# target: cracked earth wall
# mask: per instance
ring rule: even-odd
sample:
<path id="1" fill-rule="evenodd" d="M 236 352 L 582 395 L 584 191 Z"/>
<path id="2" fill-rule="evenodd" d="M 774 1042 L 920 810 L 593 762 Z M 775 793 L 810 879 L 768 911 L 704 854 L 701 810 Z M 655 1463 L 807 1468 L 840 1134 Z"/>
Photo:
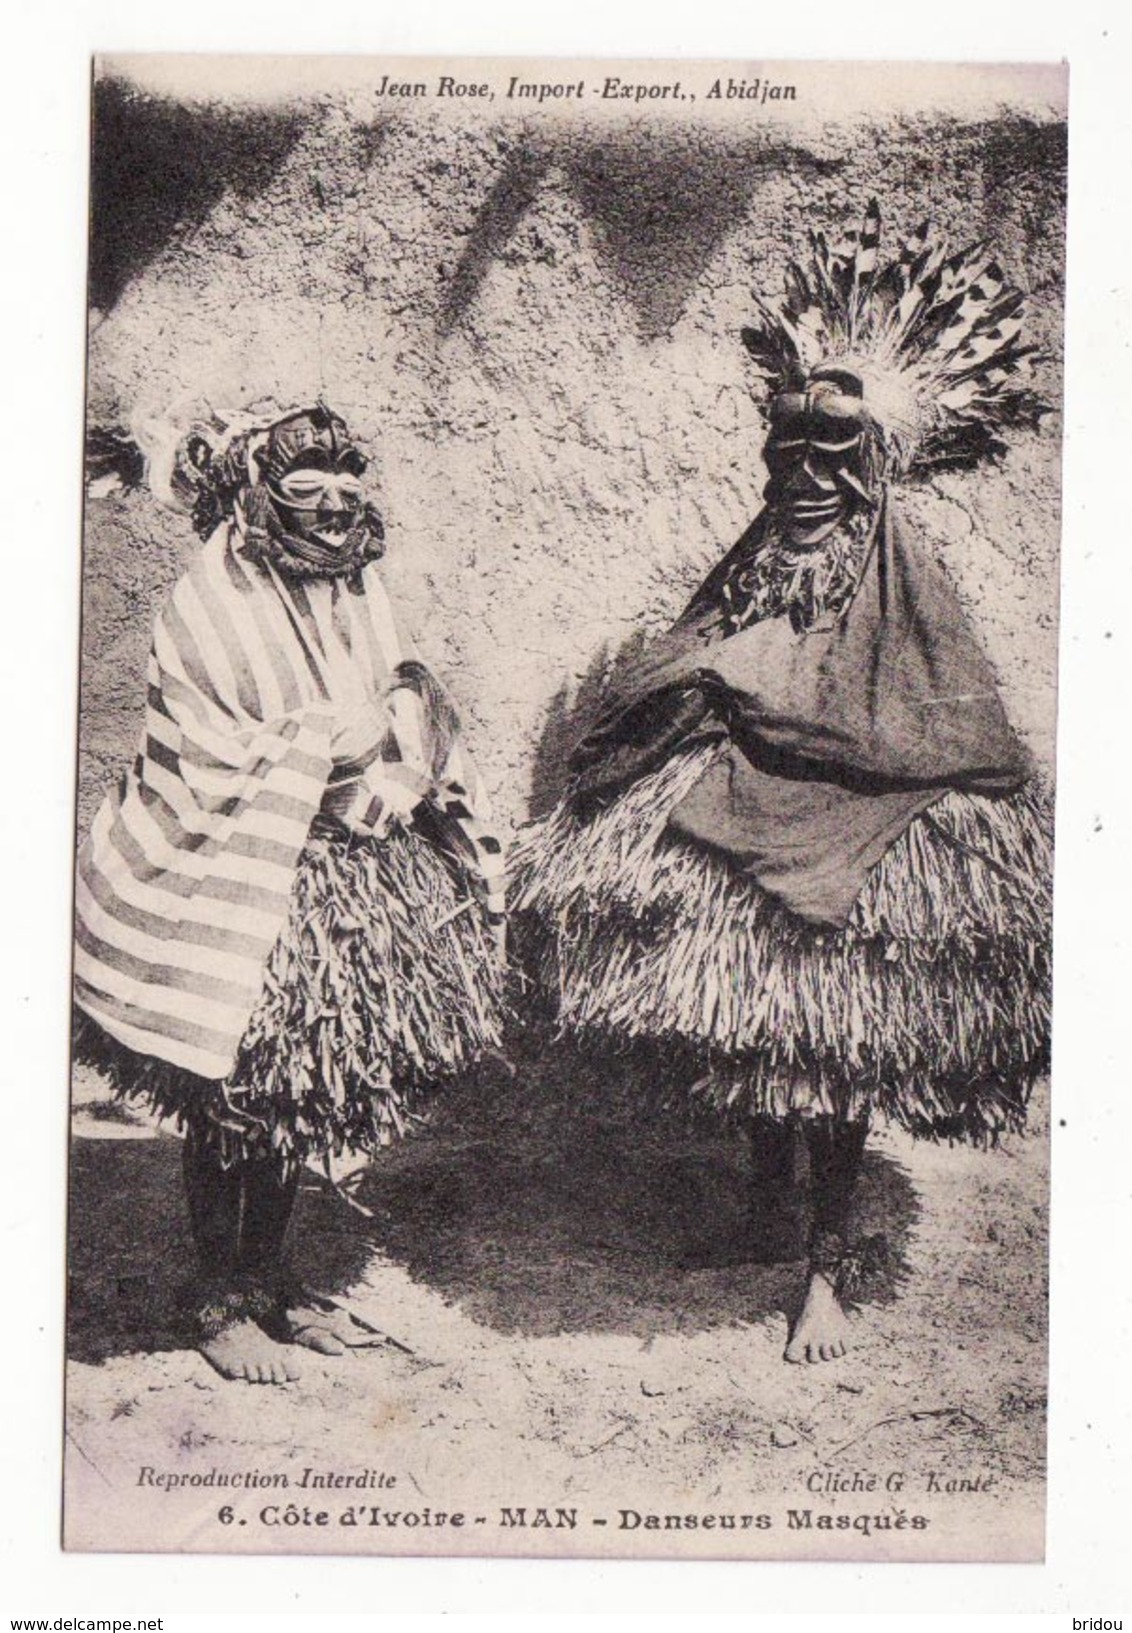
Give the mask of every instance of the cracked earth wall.
<path id="1" fill-rule="evenodd" d="M 1017 438 L 1001 468 L 938 478 L 905 501 L 924 542 L 947 567 L 999 674 L 1009 712 L 1042 766 L 1052 773 L 1056 652 L 1065 129 L 1055 121 L 1007 113 L 976 121 L 928 116 L 793 129 L 660 123 L 510 122 L 470 113 L 460 126 L 422 111 L 381 118 L 356 94 L 252 110 L 154 99 L 107 78 L 97 86 L 88 411 L 92 424 L 162 422 L 203 398 L 228 407 L 270 397 L 285 405 L 322 396 L 345 415 L 373 455 L 388 543 L 386 581 L 428 660 L 453 690 L 505 827 L 553 798 L 572 713 L 610 657 L 640 628 L 661 628 L 760 505 L 762 420 L 738 335 L 754 289 L 777 293 L 787 252 L 799 250 L 806 226 L 845 227 L 876 194 L 892 238 L 928 215 L 957 243 L 990 237 L 1008 274 L 1032 295 L 1035 337 L 1048 354 L 1038 382 L 1055 407 L 1040 433 Z M 136 743 L 152 614 L 196 545 L 187 521 L 141 490 L 87 502 L 79 832 Z"/>

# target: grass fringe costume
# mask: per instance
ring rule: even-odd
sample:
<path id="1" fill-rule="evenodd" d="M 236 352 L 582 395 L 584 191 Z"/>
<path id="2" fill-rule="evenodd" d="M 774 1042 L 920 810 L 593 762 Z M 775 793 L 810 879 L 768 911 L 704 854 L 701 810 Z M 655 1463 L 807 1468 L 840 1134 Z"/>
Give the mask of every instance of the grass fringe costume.
<path id="1" fill-rule="evenodd" d="M 617 700 L 575 755 L 575 789 L 546 822 L 526 835 L 513 867 L 513 904 L 519 940 L 565 1029 L 668 1043 L 700 1059 L 699 1091 L 721 1108 L 774 1117 L 805 1111 L 855 1118 L 875 1109 L 920 1136 L 983 1139 L 1020 1125 L 1030 1085 L 1048 1058 L 1050 814 L 1003 719 L 985 663 L 963 637 L 958 606 L 941 625 L 923 620 L 925 605 L 938 614 L 951 598 L 943 579 L 919 563 L 912 582 L 896 571 L 882 516 L 850 615 L 824 631 L 795 632 L 787 617 L 760 622 L 719 643 L 700 634 L 716 593 L 714 583 L 618 686 Z M 853 688 L 868 707 L 856 717 L 845 688 L 867 670 L 872 684 Z M 940 641 L 919 642 L 936 627 L 950 648 L 945 661 Z"/>
<path id="2" fill-rule="evenodd" d="M 649 1041 L 680 1062 L 696 1098 L 763 1126 L 800 1116 L 846 1127 L 879 1113 L 921 1137 L 986 1141 L 1022 1124 L 1031 1084 L 1049 1061 L 1051 816 L 951 587 L 901 525 L 897 486 L 909 473 L 967 466 L 1002 453 L 1001 428 L 1035 425 L 1044 407 L 1025 383 L 1033 349 L 1021 344 L 1022 303 L 983 248 L 949 254 L 922 226 L 887 265 L 879 261 L 880 214 L 874 202 L 861 229 L 835 248 L 813 233 L 808 264 L 791 266 L 783 302 L 759 305 L 759 323 L 742 335 L 770 390 L 767 506 L 674 625 L 611 679 L 596 721 L 572 754 L 570 791 L 551 815 L 527 829 L 512 857 L 510 890 L 514 941 L 562 1030 L 622 1046 Z"/>

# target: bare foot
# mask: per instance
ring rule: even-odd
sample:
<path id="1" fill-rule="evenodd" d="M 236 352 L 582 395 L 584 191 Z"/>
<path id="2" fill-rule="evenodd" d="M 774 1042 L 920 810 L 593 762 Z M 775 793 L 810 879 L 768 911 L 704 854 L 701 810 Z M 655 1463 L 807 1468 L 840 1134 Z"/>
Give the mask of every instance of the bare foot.
<path id="1" fill-rule="evenodd" d="M 316 1295 L 307 1294 L 301 1304 L 288 1308 L 285 1318 L 289 1341 L 327 1356 L 340 1356 L 348 1350 L 381 1347 L 404 1348 L 343 1307 Z"/>
<path id="2" fill-rule="evenodd" d="M 296 1381 L 301 1375 L 286 1346 L 275 1342 L 252 1320 L 246 1319 L 227 1326 L 214 1336 L 202 1339 L 197 1347 L 206 1360 L 226 1379 L 262 1384 L 282 1385 Z"/>
<path id="3" fill-rule="evenodd" d="M 810 1277 L 802 1309 L 793 1327 L 784 1355 L 786 1361 L 796 1363 L 825 1361 L 842 1357 L 852 1345 L 852 1335 L 848 1319 L 836 1297 L 833 1286 L 826 1276 L 814 1271 Z"/>

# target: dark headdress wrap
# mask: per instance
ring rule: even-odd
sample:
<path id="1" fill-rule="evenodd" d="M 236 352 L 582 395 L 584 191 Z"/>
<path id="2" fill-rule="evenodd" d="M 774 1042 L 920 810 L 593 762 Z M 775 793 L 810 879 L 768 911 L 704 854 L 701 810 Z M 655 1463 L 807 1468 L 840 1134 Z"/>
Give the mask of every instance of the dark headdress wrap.
<path id="1" fill-rule="evenodd" d="M 1017 790 L 1029 773 L 1026 755 L 1008 724 L 989 664 L 973 640 L 954 592 L 940 571 L 912 546 L 889 499 L 881 508 L 859 585 L 843 617 L 828 628 L 799 633 L 786 616 L 765 619 L 723 639 L 715 638 L 718 584 L 759 542 L 759 523 L 717 568 L 672 630 L 655 640 L 616 685 L 597 723 L 576 748 L 572 764 L 578 801 L 603 803 L 692 743 L 726 738 L 730 746 L 669 818 L 669 834 L 720 851 L 786 907 L 812 923 L 844 926 L 870 869 L 917 815 L 951 789 L 997 796 Z"/>

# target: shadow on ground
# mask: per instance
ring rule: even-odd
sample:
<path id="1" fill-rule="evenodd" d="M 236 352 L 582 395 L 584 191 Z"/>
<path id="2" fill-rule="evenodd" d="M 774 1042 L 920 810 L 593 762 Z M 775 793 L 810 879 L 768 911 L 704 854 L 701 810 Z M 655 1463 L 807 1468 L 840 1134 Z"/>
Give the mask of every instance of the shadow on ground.
<path id="1" fill-rule="evenodd" d="M 666 1332 L 692 1332 L 792 1311 L 801 1286 L 804 1263 L 758 1264 L 760 1218 L 752 1200 L 746 1139 L 655 1105 L 646 1119 L 639 1063 L 612 1061 L 559 1045 L 538 1058 L 530 1044 L 513 1082 L 481 1082 L 453 1095 L 438 1125 L 373 1168 L 360 1193 L 374 1213 L 383 1252 L 482 1324 L 501 1332 L 537 1336 L 569 1331 L 627 1333 L 646 1339 Z M 862 1234 L 884 1231 L 893 1252 L 893 1268 L 874 1291 L 878 1301 L 892 1297 L 919 1206 L 911 1181 L 899 1163 L 872 1151 L 866 1156 L 856 1227 Z"/>
<path id="2" fill-rule="evenodd" d="M 644 1339 L 754 1321 L 793 1309 L 801 1284 L 803 1264 L 758 1264 L 759 1217 L 752 1203 L 745 1139 L 655 1108 L 642 1118 L 640 1086 L 629 1067 L 557 1048 L 540 1059 L 530 1051 L 513 1079 L 496 1070 L 450 1094 L 429 1128 L 382 1156 L 355 1193 L 373 1217 L 367 1219 L 314 1179 L 302 1190 L 290 1247 L 302 1275 L 329 1292 L 344 1292 L 360 1280 L 376 1251 L 482 1325 L 506 1334 L 627 1333 Z M 188 1340 L 177 1297 L 191 1274 L 194 1253 L 182 1212 L 179 1140 L 162 1133 L 148 1138 L 75 1137 L 71 1166 L 70 1338 L 72 1358 L 91 1363 L 128 1351 L 184 1348 Z M 871 1151 L 863 1174 L 858 1229 L 885 1232 L 898 1262 L 919 1210 L 913 1186 L 901 1165 Z M 883 1301 L 895 1290 L 892 1276 L 875 1294 Z"/>
<path id="3" fill-rule="evenodd" d="M 69 1355 L 75 1360 L 93 1364 L 121 1353 L 183 1349 L 192 1341 L 183 1308 L 196 1261 L 183 1204 L 180 1139 L 162 1132 L 150 1137 L 101 1138 L 92 1130 L 72 1138 L 70 1168 L 68 1319 Z M 334 1194 L 316 1185 L 302 1195 L 295 1223 L 296 1259 L 303 1274 L 338 1293 L 359 1281 L 375 1247 L 360 1219 Z M 110 1129 L 117 1119 L 104 1113 L 91 1120 Z"/>

